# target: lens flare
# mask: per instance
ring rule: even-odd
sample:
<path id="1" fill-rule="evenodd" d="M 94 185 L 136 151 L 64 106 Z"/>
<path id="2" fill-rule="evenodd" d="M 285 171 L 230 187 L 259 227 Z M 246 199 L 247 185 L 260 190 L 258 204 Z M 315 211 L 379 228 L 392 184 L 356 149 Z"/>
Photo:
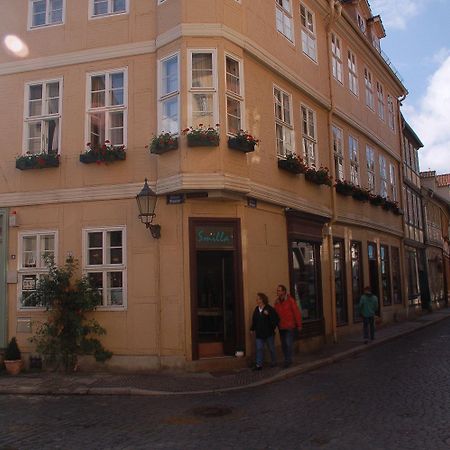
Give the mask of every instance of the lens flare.
<path id="1" fill-rule="evenodd" d="M 14 35 L 7 35 L 4 39 L 4 44 L 7 50 L 16 56 L 21 57 L 26 57 L 29 53 L 28 46 L 18 37 Z"/>

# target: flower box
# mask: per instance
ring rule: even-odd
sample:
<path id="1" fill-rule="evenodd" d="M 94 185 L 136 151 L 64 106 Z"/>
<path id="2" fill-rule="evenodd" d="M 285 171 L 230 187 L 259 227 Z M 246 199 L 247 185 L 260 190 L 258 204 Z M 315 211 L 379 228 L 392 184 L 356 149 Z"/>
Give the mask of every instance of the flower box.
<path id="1" fill-rule="evenodd" d="M 88 147 L 84 153 L 80 155 L 79 159 L 81 163 L 88 164 L 95 163 L 99 164 L 103 163 L 107 164 L 115 161 L 126 160 L 126 152 L 124 146 L 115 146 L 111 145 L 109 141 L 105 141 L 105 143 L 100 147 L 93 147 L 89 142 L 87 145 Z"/>
<path id="2" fill-rule="evenodd" d="M 344 196 L 352 196 L 355 186 L 351 183 L 344 181 L 338 180 L 335 185 L 336 192 Z"/>
<path id="3" fill-rule="evenodd" d="M 386 199 L 380 195 L 375 195 L 371 194 L 369 200 L 372 205 L 377 206 L 383 206 L 385 203 Z"/>
<path id="4" fill-rule="evenodd" d="M 294 174 L 301 174 L 306 172 L 307 167 L 303 162 L 301 158 L 299 158 L 294 154 L 288 154 L 285 159 L 278 159 L 278 167 L 283 170 L 287 171 Z"/>
<path id="5" fill-rule="evenodd" d="M 354 186 L 354 191 L 353 189 L 352 197 L 356 200 L 364 202 L 369 201 L 370 197 L 370 192 L 366 189 L 362 188 L 358 186 Z"/>
<path id="6" fill-rule="evenodd" d="M 183 130 L 183 134 L 186 134 L 187 138 L 187 143 L 188 147 L 214 147 L 219 146 L 220 138 L 219 134 L 218 125 L 216 125 L 216 128 L 209 127 L 207 128 L 202 125 L 204 124 L 199 124 L 197 128 L 190 127 Z"/>
<path id="7" fill-rule="evenodd" d="M 34 154 L 28 153 L 25 155 L 20 156 L 16 158 L 16 168 L 20 170 L 40 169 L 47 168 L 58 167 L 60 160 L 59 155 L 55 153 L 36 153 Z"/>
<path id="8" fill-rule="evenodd" d="M 178 149 L 178 138 L 170 133 L 161 133 L 160 135 L 154 136 L 148 147 L 150 148 L 150 153 L 159 155 L 167 152 L 173 150 Z"/>
<path id="9" fill-rule="evenodd" d="M 321 168 L 317 170 L 311 167 L 306 171 L 305 175 L 305 179 L 309 181 L 318 185 L 326 185 L 331 187 L 332 185 L 332 179 L 327 168 Z"/>
<path id="10" fill-rule="evenodd" d="M 257 144 L 253 142 L 249 142 L 245 140 L 241 140 L 236 137 L 229 137 L 228 140 L 228 147 L 232 149 L 238 150 L 245 153 L 252 152 L 255 150 L 255 145 Z"/>

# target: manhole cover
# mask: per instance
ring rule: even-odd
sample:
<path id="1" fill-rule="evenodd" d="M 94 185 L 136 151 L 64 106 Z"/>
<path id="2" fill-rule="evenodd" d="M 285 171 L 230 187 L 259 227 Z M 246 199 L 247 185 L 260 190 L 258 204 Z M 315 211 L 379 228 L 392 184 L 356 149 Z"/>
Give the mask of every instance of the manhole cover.
<path id="1" fill-rule="evenodd" d="M 203 407 L 198 407 L 191 410 L 192 413 L 197 416 L 206 417 L 221 417 L 232 413 L 232 408 L 224 406 L 201 406 Z"/>

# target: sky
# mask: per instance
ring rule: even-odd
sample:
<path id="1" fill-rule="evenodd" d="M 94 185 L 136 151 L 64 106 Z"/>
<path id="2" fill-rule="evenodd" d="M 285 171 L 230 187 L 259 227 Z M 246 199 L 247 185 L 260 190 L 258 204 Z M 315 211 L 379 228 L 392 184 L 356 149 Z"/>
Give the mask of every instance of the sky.
<path id="1" fill-rule="evenodd" d="M 369 0 L 374 16 L 380 13 L 387 35 L 381 42 L 382 48 L 400 74 L 409 93 L 403 104 L 402 112 L 408 122 L 425 145 L 419 152 L 421 171 L 436 170 L 438 174 L 450 172 L 450 0 Z"/>

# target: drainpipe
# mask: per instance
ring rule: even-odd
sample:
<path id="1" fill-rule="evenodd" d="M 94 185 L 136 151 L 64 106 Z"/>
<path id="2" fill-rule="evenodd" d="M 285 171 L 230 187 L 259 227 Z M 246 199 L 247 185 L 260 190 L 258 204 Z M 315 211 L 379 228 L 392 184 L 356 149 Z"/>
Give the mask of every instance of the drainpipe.
<path id="1" fill-rule="evenodd" d="M 330 13 L 328 18 L 326 27 L 328 62 L 328 78 L 330 98 L 330 106 L 328 112 L 328 139 L 330 147 L 329 156 L 329 168 L 334 179 L 336 179 L 334 160 L 334 155 L 331 149 L 331 145 L 333 141 L 332 126 L 334 111 L 335 109 L 334 104 L 333 81 L 331 60 L 332 56 L 331 41 L 331 29 L 334 23 L 338 20 L 341 15 L 342 6 L 337 0 L 329 0 Z M 333 342 L 337 344 L 337 330 L 336 307 L 336 294 L 334 274 L 333 258 L 334 250 L 332 225 L 337 221 L 336 208 L 336 191 L 331 186 L 331 202 L 332 216 L 328 226 L 327 239 L 327 245 L 330 263 L 329 276 L 331 303 L 331 321 Z"/>

